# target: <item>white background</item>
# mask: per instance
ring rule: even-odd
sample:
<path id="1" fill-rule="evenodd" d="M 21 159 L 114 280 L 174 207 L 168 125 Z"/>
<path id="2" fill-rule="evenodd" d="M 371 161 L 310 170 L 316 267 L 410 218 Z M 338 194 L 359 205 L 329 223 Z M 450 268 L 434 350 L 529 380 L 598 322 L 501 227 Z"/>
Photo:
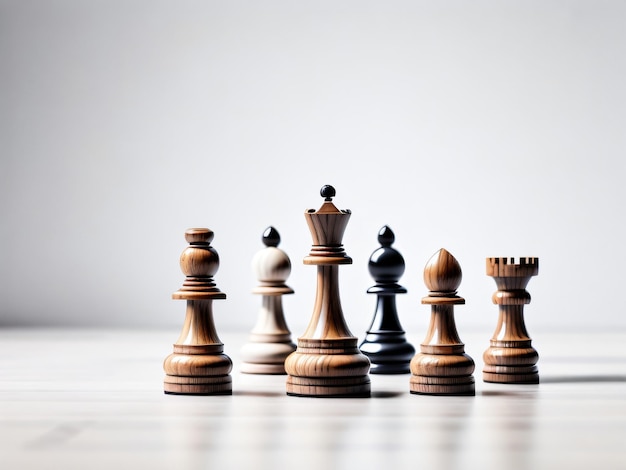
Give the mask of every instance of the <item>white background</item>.
<path id="1" fill-rule="evenodd" d="M 178 265 L 186 227 L 211 227 L 222 263 L 214 280 L 229 298 L 214 303 L 217 329 L 252 329 L 260 304 L 250 263 L 268 224 L 278 228 L 293 265 L 288 283 L 297 293 L 284 299 L 286 317 L 295 337 L 302 333 L 311 315 L 315 291 L 315 267 L 301 264 L 312 244 L 303 211 L 321 206 L 319 190 L 324 183 L 337 187 L 336 206 L 353 212 L 343 243 L 355 264 L 339 268 L 343 310 L 353 333 L 361 337 L 371 321 L 375 298 L 364 291 L 373 284 L 366 267 L 380 228 L 387 223 L 396 232 L 396 247 L 406 258 L 406 271 L 400 282 L 410 291 L 397 299 L 404 329 L 422 337 L 428 317 L 422 273 L 428 257 L 444 246 L 462 265 L 464 279 L 458 291 L 467 304 L 456 308 L 458 328 L 493 332 L 498 310 L 490 301 L 496 284 L 484 274 L 486 256 L 539 256 L 541 273 L 527 286 L 533 301 L 525 308 L 528 330 L 626 328 L 624 309 L 624 190 L 626 135 L 626 3 L 618 1 L 276 1 L 0 1 L 0 325 L 181 327 L 185 304 L 170 298 L 185 280 Z"/>

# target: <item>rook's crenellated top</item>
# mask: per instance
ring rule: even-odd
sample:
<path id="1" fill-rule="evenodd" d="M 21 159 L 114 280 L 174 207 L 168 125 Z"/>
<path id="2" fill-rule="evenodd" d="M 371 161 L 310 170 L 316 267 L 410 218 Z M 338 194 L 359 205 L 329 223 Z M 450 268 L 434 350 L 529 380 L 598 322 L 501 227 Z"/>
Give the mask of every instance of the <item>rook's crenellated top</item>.
<path id="1" fill-rule="evenodd" d="M 518 262 L 516 262 L 514 257 L 490 257 L 486 259 L 486 271 L 488 276 L 495 277 L 528 277 L 537 275 L 539 267 L 539 258 L 535 257 L 520 257 Z"/>

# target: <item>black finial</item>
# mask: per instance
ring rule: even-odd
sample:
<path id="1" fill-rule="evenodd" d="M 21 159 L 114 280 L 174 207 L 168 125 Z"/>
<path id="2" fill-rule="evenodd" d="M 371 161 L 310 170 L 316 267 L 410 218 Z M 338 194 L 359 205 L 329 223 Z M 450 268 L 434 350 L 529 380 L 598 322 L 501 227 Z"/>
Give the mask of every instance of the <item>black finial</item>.
<path id="1" fill-rule="evenodd" d="M 397 284 L 405 269 L 405 264 L 403 256 L 394 248 L 390 246 L 395 240 L 395 236 L 393 232 L 389 227 L 385 225 L 380 230 L 378 234 L 378 242 L 382 245 L 373 252 L 368 263 L 368 267 L 370 274 L 376 281 L 377 285 L 367 291 L 376 294 L 383 291 L 389 293 L 403 293 L 407 290 Z"/>
<path id="2" fill-rule="evenodd" d="M 280 242 L 280 237 L 279 233 L 273 226 L 269 226 L 263 233 L 262 237 L 262 241 L 266 247 L 277 247 Z"/>
<path id="3" fill-rule="evenodd" d="M 384 247 L 390 247 L 394 243 L 395 239 L 395 235 L 389 226 L 385 225 L 380 230 L 378 234 L 378 242 Z"/>
<path id="4" fill-rule="evenodd" d="M 325 201 L 331 201 L 332 199 L 336 194 L 335 188 L 333 186 L 329 185 L 325 185 L 321 188 L 320 192 L 321 196 L 325 198 Z"/>

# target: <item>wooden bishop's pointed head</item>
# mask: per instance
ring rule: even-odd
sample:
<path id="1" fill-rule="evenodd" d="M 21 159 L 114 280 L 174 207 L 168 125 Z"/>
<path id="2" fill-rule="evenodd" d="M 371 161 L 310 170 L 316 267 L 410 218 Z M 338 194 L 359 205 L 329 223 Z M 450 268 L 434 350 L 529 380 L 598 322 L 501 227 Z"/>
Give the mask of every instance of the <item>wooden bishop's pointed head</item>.
<path id="1" fill-rule="evenodd" d="M 443 247 L 433 255 L 428 261 L 424 269 L 424 281 L 426 286 L 430 291 L 428 297 L 422 300 L 422 303 L 464 303 L 464 299 L 456 295 L 457 291 L 462 279 L 462 273 L 461 268 L 456 258 L 445 249 Z M 424 301 L 427 299 L 432 299 L 429 301 Z M 457 300 L 452 302 L 452 298 Z M 440 301 L 434 301 L 439 298 Z M 443 301 L 445 299 L 449 301 Z"/>
<path id="2" fill-rule="evenodd" d="M 344 233 L 351 215 L 351 210 L 340 210 L 333 204 L 332 199 L 336 193 L 334 188 L 330 185 L 326 185 L 321 188 L 320 194 L 324 198 L 324 202 L 318 210 L 312 209 L 308 209 L 305 213 L 305 218 L 312 236 L 313 244 L 311 252 L 304 260 L 304 264 L 352 264 L 352 259 L 346 255 L 342 242 Z"/>

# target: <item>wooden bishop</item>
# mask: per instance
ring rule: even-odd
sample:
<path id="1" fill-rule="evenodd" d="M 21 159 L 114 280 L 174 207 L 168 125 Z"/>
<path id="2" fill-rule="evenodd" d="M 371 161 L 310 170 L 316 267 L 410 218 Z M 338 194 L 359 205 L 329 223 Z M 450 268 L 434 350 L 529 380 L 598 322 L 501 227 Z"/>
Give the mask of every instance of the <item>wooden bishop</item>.
<path id="1" fill-rule="evenodd" d="M 185 231 L 185 238 L 189 245 L 182 253 L 180 259 L 180 266 L 186 278 L 182 286 L 171 298 L 186 300 L 186 315 L 181 334 L 173 347 L 173 353 L 166 358 L 163 365 L 166 375 L 164 381 L 164 392 L 169 394 L 208 395 L 228 395 L 232 393 L 232 379 L 230 375 L 232 368 L 232 361 L 224 352 L 224 346 L 218 336 L 214 325 L 212 305 L 214 299 L 225 299 L 226 295 L 217 288 L 212 278 L 219 268 L 219 257 L 217 252 L 210 244 L 214 236 L 214 232 L 206 228 L 192 228 Z"/>
<path id="2" fill-rule="evenodd" d="M 313 245 L 309 256 L 304 258 L 304 265 L 317 265 L 317 289 L 313 313 L 309 325 L 304 333 L 298 340 L 297 349 L 285 360 L 285 368 L 288 375 L 286 383 L 286 391 L 288 395 L 317 397 L 366 397 L 370 395 L 369 360 L 358 348 L 356 337 L 352 335 L 345 322 L 339 295 L 338 266 L 352 263 L 352 259 L 347 256 L 342 244 L 342 238 L 351 214 L 350 210 L 340 210 L 331 202 L 336 193 L 333 187 L 326 185 L 321 190 L 321 195 L 326 199 L 319 210 L 310 209 L 305 212 L 305 217 L 313 239 Z"/>
<path id="3" fill-rule="evenodd" d="M 484 366 L 482 379 L 486 382 L 517 384 L 539 384 L 539 376 L 536 364 L 538 360 L 538 353 L 532 346 L 532 341 L 527 332 L 524 319 L 524 305 L 530 303 L 531 297 L 525 288 L 532 277 L 538 274 L 539 258 L 520 258 L 517 264 L 513 258 L 486 258 L 486 267 L 487 275 L 493 277 L 498 289 L 492 296 L 493 303 L 498 305 L 499 313 L 498 322 L 494 333 L 490 341 L 490 346 L 483 354 Z"/>
<path id="4" fill-rule="evenodd" d="M 423 304 L 431 305 L 431 313 L 430 324 L 425 338 L 420 347 L 421 352 L 415 355 L 410 364 L 411 373 L 410 392 L 414 394 L 441 395 L 475 395 L 475 382 L 472 374 L 475 367 L 473 359 L 465 353 L 464 346 L 457 332 L 454 316 L 454 305 L 465 304 L 465 299 L 456 295 L 462 278 L 462 272 L 458 261 L 446 250 L 442 248 L 429 259 L 424 270 L 424 281 L 430 292 L 428 296 L 422 299 Z"/>
<path id="5" fill-rule="evenodd" d="M 255 374 L 285 374 L 284 360 L 297 348 L 291 339 L 291 333 L 288 327 L 284 316 L 282 304 L 282 295 L 294 293 L 293 289 L 287 286 L 285 282 L 291 272 L 291 264 L 289 258 L 285 252 L 278 248 L 280 241 L 280 236 L 277 230 L 270 226 L 263 232 L 262 241 L 267 247 L 257 252 L 252 261 L 252 267 L 260 283 L 252 292 L 262 295 L 262 306 L 259 312 L 256 325 L 251 332 L 248 343 L 244 345 L 241 351 L 241 372 Z"/>

